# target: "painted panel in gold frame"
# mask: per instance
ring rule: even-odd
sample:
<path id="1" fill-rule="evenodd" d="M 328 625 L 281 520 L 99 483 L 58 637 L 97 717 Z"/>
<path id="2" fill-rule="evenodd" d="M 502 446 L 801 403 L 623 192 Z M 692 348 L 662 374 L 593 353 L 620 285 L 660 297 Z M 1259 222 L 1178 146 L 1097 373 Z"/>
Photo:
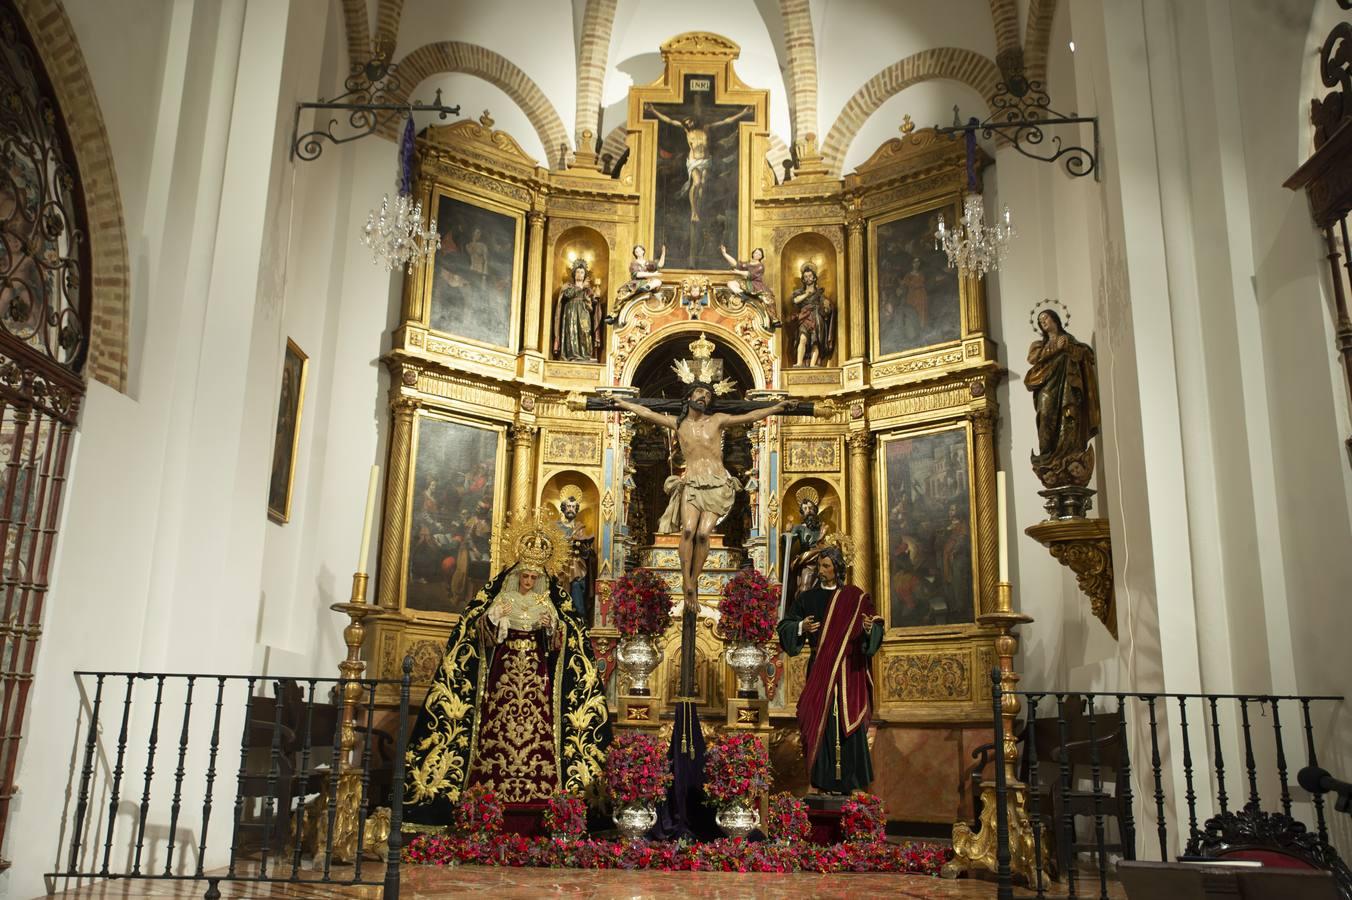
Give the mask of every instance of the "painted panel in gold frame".
<path id="1" fill-rule="evenodd" d="M 958 270 L 949 268 L 944 252 L 934 248 L 934 235 L 941 212 L 949 223 L 956 221 L 958 208 L 956 196 L 948 196 L 869 221 L 870 271 L 871 356 L 874 362 L 959 343 L 970 331 L 969 303 L 972 280 L 960 278 Z"/>
<path id="2" fill-rule="evenodd" d="M 270 474 L 267 505 L 268 518 L 282 525 L 289 521 L 294 484 L 294 476 L 309 357 L 288 337 L 284 355 L 279 396 L 279 404 Z"/>
<path id="3" fill-rule="evenodd" d="M 879 606 L 890 628 L 961 626 L 966 630 L 974 625 L 979 606 L 979 584 L 974 536 L 975 517 L 972 430 L 969 422 L 883 435 L 877 453 L 879 472 L 879 530 L 885 550 Z"/>
<path id="4" fill-rule="evenodd" d="M 432 191 L 430 205 L 435 212 L 441 243 L 424 280 L 424 324 L 432 331 L 481 346 L 515 352 L 519 343 L 524 253 L 524 213 L 520 209 L 437 184 Z"/>
<path id="5" fill-rule="evenodd" d="M 453 416 L 439 411 L 420 410 L 414 421 L 408 498 L 402 596 L 404 609 L 415 618 L 453 620 L 499 568 L 499 553 L 494 537 L 501 532 L 507 487 L 505 427 Z"/>

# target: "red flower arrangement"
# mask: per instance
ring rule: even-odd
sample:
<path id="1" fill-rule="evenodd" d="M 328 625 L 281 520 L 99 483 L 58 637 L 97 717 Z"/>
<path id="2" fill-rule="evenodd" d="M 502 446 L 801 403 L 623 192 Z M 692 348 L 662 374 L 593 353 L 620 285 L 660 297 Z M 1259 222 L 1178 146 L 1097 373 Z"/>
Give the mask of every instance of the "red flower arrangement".
<path id="1" fill-rule="evenodd" d="M 725 639 L 762 644 L 770 642 L 775 636 L 779 609 L 780 587 L 756 569 L 741 570 L 723 586 L 719 610 L 720 616 L 720 631 Z"/>
<path id="2" fill-rule="evenodd" d="M 744 732 L 724 734 L 714 739 L 708 746 L 705 767 L 705 792 L 718 806 L 723 807 L 737 800 L 748 798 L 768 789 L 770 781 L 770 764 L 768 752 L 758 736 Z"/>
<path id="3" fill-rule="evenodd" d="M 671 623 L 671 613 L 674 602 L 668 584 L 650 569 L 637 568 L 627 572 L 615 581 L 611 593 L 613 624 L 623 638 L 639 635 L 662 635 Z"/>
<path id="4" fill-rule="evenodd" d="M 864 843 L 883 840 L 885 830 L 885 816 L 883 804 L 879 797 L 862 791 L 856 791 L 841 805 L 841 825 L 842 833 L 846 841 Z"/>
<path id="5" fill-rule="evenodd" d="M 623 805 L 663 799 L 672 777 L 665 752 L 653 735 L 636 732 L 617 735 L 606 752 L 605 778 L 608 792 L 614 802 Z"/>
<path id="6" fill-rule="evenodd" d="M 457 837 L 417 835 L 403 849 L 403 862 L 433 865 L 474 864 L 519 867 L 564 867 L 590 869 L 641 869 L 659 871 L 794 872 L 872 872 L 909 873 L 936 876 L 954 853 L 950 847 L 923 843 L 897 844 L 883 842 L 821 846 L 804 842 L 782 845 L 726 839 L 703 843 L 595 840 L 586 838 L 574 841 L 507 835 L 493 842 Z"/>
<path id="7" fill-rule="evenodd" d="M 480 836 L 497 834 L 503 829 L 504 813 L 502 804 L 493 791 L 481 785 L 473 785 L 462 792 L 455 810 L 455 822 L 458 829 L 471 836 Z"/>
<path id="8" fill-rule="evenodd" d="M 769 803 L 769 819 L 767 826 L 769 835 L 774 841 L 793 842 L 806 840 L 811 831 L 806 802 L 787 792 L 782 792 L 771 796 Z"/>
<path id="9" fill-rule="evenodd" d="M 543 814 L 543 825 L 555 839 L 573 839 L 582 835 L 586 829 L 586 805 L 583 799 L 577 795 L 565 793 L 555 793 L 548 801 Z"/>

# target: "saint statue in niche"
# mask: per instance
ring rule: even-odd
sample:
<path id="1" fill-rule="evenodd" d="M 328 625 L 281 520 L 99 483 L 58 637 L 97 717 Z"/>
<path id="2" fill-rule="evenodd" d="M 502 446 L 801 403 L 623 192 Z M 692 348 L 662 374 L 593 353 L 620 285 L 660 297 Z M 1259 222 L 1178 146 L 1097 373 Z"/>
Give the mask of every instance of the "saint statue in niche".
<path id="1" fill-rule="evenodd" d="M 641 244 L 636 244 L 633 248 L 631 261 L 629 265 L 630 279 L 616 291 L 616 303 L 625 301 L 641 294 L 654 292 L 662 286 L 661 268 L 665 265 L 666 247 L 662 245 L 659 258 L 655 261 L 646 258 L 646 248 Z"/>
<path id="2" fill-rule="evenodd" d="M 721 254 L 735 274 L 742 276 L 727 281 L 727 287 L 732 293 L 745 299 L 757 301 L 772 305 L 775 297 L 766 284 L 764 278 L 765 273 L 764 252 L 762 248 L 754 248 L 748 261 L 740 262 L 728 253 L 726 246 L 720 245 L 719 249 Z"/>
<path id="3" fill-rule="evenodd" d="M 1058 312 L 1044 308 L 1037 316 L 1037 326 L 1042 338 L 1031 345 L 1027 357 L 1030 368 L 1023 380 L 1033 396 L 1036 413 L 1038 447 L 1031 455 L 1032 466 L 1045 488 L 1086 487 L 1092 475 L 1095 459 L 1091 441 L 1099 432 L 1100 423 L 1095 354 L 1092 348 L 1065 331 Z"/>
<path id="4" fill-rule="evenodd" d="M 590 272 L 586 260 L 578 259 L 572 264 L 567 281 L 561 290 L 555 304 L 553 346 L 555 358 L 570 361 L 598 362 L 600 355 L 602 316 L 602 303 L 590 280 Z"/>
<path id="5" fill-rule="evenodd" d="M 834 350 L 835 306 L 824 292 L 819 283 L 816 267 L 806 262 L 801 269 L 801 281 L 799 289 L 793 293 L 790 299 L 797 324 L 796 353 L 796 366 L 819 366 L 829 359 Z"/>

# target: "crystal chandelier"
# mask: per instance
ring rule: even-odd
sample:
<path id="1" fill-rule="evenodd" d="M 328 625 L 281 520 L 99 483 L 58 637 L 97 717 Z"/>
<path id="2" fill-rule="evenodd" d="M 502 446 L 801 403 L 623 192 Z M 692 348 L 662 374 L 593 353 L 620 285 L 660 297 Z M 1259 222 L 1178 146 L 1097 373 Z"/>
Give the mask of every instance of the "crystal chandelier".
<path id="1" fill-rule="evenodd" d="M 935 235 L 935 249 L 944 249 L 950 268 L 956 267 L 965 275 L 982 276 L 997 269 L 1007 253 L 1009 242 L 1015 235 L 1008 206 L 1004 208 L 994 225 L 987 226 L 982 195 L 976 191 L 965 195 L 962 216 L 956 228 L 947 228 L 942 213 L 939 215 L 937 231 Z"/>
<path id="2" fill-rule="evenodd" d="M 406 122 L 400 146 L 400 171 L 399 188 L 392 210 L 389 195 L 384 195 L 379 211 L 371 210 L 361 236 L 361 242 L 372 250 L 373 263 L 391 273 L 402 266 L 408 274 L 412 274 L 415 264 L 430 262 L 441 242 L 435 219 L 431 219 L 424 230 L 422 223 L 423 210 L 421 201 L 413 202 L 411 186 L 411 171 L 414 142 L 414 128 L 411 113 Z"/>
<path id="3" fill-rule="evenodd" d="M 978 123 L 972 118 L 965 134 L 966 148 L 967 189 L 964 199 L 962 215 L 955 228 L 948 228 L 941 212 L 935 236 L 935 248 L 944 250 L 950 268 L 958 268 L 963 275 L 980 277 L 997 269 L 1007 253 L 1009 242 L 1015 235 L 1008 206 L 1004 207 L 999 218 L 990 226 L 986 225 L 983 198 L 977 187 L 975 171 L 976 140 L 974 126 Z"/>
<path id="4" fill-rule="evenodd" d="M 412 274 L 415 263 L 429 262 L 439 246 L 439 236 L 435 220 L 430 221 L 426 229 L 422 229 L 422 203 L 413 201 L 411 195 L 400 192 L 397 196 L 392 209 L 388 193 L 383 197 L 379 212 L 371 211 L 361 237 L 361 242 L 372 250 L 373 263 L 391 272 L 402 267 L 408 274 Z"/>

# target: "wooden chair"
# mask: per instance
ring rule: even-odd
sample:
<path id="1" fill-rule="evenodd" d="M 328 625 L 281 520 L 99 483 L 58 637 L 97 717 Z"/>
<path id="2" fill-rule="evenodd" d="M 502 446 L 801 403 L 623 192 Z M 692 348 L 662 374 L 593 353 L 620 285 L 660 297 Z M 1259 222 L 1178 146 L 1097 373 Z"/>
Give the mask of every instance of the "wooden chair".
<path id="1" fill-rule="evenodd" d="M 1251 803 L 1242 810 L 1223 813 L 1208 820 L 1201 831 L 1190 839 L 1185 851 L 1189 857 L 1259 861 L 1265 868 L 1320 870 L 1331 873 L 1343 900 L 1352 900 L 1352 873 L 1333 847 L 1308 830 L 1304 824 L 1284 814 L 1263 812 L 1256 804 Z"/>

